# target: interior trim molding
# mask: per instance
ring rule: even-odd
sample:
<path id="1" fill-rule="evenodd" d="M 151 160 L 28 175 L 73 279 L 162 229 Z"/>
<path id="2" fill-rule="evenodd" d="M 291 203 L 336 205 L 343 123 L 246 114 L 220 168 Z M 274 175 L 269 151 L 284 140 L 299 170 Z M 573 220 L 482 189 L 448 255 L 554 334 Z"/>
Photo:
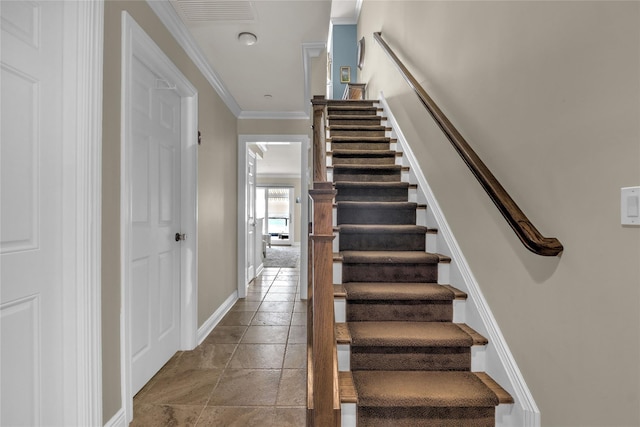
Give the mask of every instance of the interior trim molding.
<path id="1" fill-rule="evenodd" d="M 64 338 L 64 396 L 67 401 L 63 414 L 66 425 L 101 425 L 103 420 L 102 405 L 102 298 L 101 294 L 102 148 L 102 89 L 104 22 L 104 0 L 87 2 L 64 2 L 64 19 L 68 24 L 64 36 L 63 67 L 63 85 L 66 95 L 64 101 L 64 139 L 62 156 L 70 162 L 63 172 L 63 186 L 67 195 L 63 201 L 63 248 L 68 257 L 68 263 L 63 263 L 63 304 L 65 315 L 63 320 Z"/>
<path id="2" fill-rule="evenodd" d="M 237 289 L 227 298 L 203 324 L 202 326 L 198 328 L 197 335 L 197 344 L 200 345 L 207 337 L 230 310 L 238 299 L 238 294 Z"/>
<path id="3" fill-rule="evenodd" d="M 233 114 L 238 118 L 242 111 L 238 104 L 226 87 L 217 73 L 210 65 L 207 59 L 198 45 L 168 0 L 147 0 L 147 3 L 172 35 L 216 91 Z"/>
<path id="4" fill-rule="evenodd" d="M 121 408 L 111 419 L 104 424 L 104 427 L 127 427 L 127 424 L 125 420 L 125 413 L 123 408 Z M 94 424 L 97 425 L 101 425 L 99 424 Z"/>
<path id="5" fill-rule="evenodd" d="M 418 164 L 417 160 L 401 130 L 382 92 L 380 92 L 379 100 L 382 105 L 389 124 L 393 129 L 413 172 L 420 188 L 426 196 L 428 206 L 438 225 L 438 233 L 443 239 L 446 244 L 453 262 L 462 277 L 464 288 L 469 296 L 467 304 L 472 303 L 477 310 L 481 322 L 486 329 L 490 345 L 495 351 L 496 363 L 487 363 L 486 370 L 491 376 L 500 382 L 505 380 L 508 384 L 502 384 L 510 393 L 514 394 L 515 405 L 519 407 L 522 419 L 518 419 L 518 414 L 504 414 L 510 419 L 503 424 L 528 427 L 540 427 L 540 412 L 499 327 L 497 321 L 493 315 L 476 279 L 439 205 L 435 196 Z M 461 287 L 458 283 L 450 283 L 454 286 Z M 498 422 L 499 408 L 495 415 Z M 487 353 L 487 358 L 493 357 Z"/>

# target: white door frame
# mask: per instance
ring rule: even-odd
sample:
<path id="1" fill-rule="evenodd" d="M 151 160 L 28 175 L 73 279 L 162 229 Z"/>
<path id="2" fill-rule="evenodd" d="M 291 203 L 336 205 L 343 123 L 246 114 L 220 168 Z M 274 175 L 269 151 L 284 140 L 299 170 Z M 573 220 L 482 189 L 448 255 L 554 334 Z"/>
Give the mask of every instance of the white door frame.
<path id="1" fill-rule="evenodd" d="M 246 257 L 247 225 L 245 219 L 247 214 L 246 209 L 247 185 L 246 178 L 248 145 L 253 143 L 266 142 L 284 142 L 299 143 L 301 147 L 301 198 L 302 202 L 300 224 L 298 224 L 300 232 L 300 299 L 307 299 L 307 271 L 308 233 L 306 229 L 308 222 L 308 191 L 309 173 L 308 166 L 309 158 L 310 140 L 308 135 L 293 135 L 238 135 L 238 232 L 237 236 L 238 246 L 238 259 L 237 272 L 238 276 L 237 289 L 239 298 L 245 298 L 247 294 L 246 267 Z"/>
<path id="2" fill-rule="evenodd" d="M 180 323 L 181 341 L 181 350 L 192 350 L 197 344 L 197 124 L 198 112 L 198 97 L 196 89 L 189 81 L 127 12 L 122 11 L 122 60 L 121 197 L 121 311 L 122 315 L 121 332 L 121 371 L 123 407 L 125 411 L 125 420 L 129 423 L 133 417 L 133 399 L 131 383 L 131 320 L 129 316 L 131 302 L 126 298 L 130 285 L 129 280 L 130 274 L 129 263 L 131 243 L 131 215 L 130 196 L 132 192 L 131 167 L 131 106 L 128 100 L 131 92 L 132 66 L 134 56 L 164 78 L 160 83 L 167 88 L 173 88 L 181 98 L 181 146 L 181 232 L 186 233 L 187 238 L 181 245 Z"/>
<path id="3" fill-rule="evenodd" d="M 64 413 L 65 425 L 102 425 L 102 343 L 101 320 L 101 220 L 102 184 L 102 94 L 104 18 L 104 0 L 96 0 L 89 2 L 64 2 L 64 19 L 66 29 L 64 35 L 63 83 L 65 92 L 63 117 L 64 155 L 65 166 L 63 170 L 63 245 L 65 255 L 63 265 L 63 329 L 65 333 L 64 342 Z"/>

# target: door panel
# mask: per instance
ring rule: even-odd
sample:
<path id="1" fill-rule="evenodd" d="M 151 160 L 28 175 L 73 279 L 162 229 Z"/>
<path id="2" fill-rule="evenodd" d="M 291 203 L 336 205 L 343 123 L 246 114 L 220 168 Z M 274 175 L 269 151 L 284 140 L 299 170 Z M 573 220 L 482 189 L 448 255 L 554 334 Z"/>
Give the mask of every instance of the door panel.
<path id="1" fill-rule="evenodd" d="M 63 242 L 62 229 L 62 114 L 63 108 L 62 85 L 63 2 L 23 2 L 1 1 L 0 8 L 2 34 L 0 52 L 1 86 L 1 190 L 0 261 L 1 265 L 0 314 L 0 369 L 2 374 L 0 410 L 0 425 L 19 426 L 23 425 L 62 424 L 63 393 L 62 266 Z"/>
<path id="2" fill-rule="evenodd" d="M 132 328 L 132 390 L 134 394 L 161 368 L 178 349 L 180 344 L 180 260 L 181 242 L 176 242 L 175 234 L 180 231 L 180 194 L 181 100 L 174 90 L 156 88 L 157 76 L 144 63 L 134 57 L 133 65 L 132 134 L 131 164 L 132 212 L 131 283 L 130 292 Z"/>

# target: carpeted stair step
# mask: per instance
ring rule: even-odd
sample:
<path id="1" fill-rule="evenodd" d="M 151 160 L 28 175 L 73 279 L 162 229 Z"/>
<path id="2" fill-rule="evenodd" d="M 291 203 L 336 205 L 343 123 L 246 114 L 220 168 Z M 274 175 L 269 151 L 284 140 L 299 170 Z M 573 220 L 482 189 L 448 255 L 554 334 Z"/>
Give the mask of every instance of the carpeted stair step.
<path id="1" fill-rule="evenodd" d="M 409 183 L 403 182 L 390 182 L 386 183 L 368 182 L 349 182 L 344 181 L 334 183 L 337 191 L 335 198 L 336 202 L 345 201 L 367 201 L 371 202 L 375 201 L 386 202 L 408 202 L 408 197 Z"/>
<path id="2" fill-rule="evenodd" d="M 333 136 L 328 140 L 331 144 L 331 150 L 389 150 L 391 142 L 391 138 L 387 137 L 373 137 L 351 136 Z"/>
<path id="3" fill-rule="evenodd" d="M 495 426 L 495 407 L 502 402 L 494 390 L 497 385 L 487 374 L 467 372 L 417 371 L 357 371 L 352 373 L 355 387 L 358 395 L 358 427 L 392 426 L 397 427 L 467 426 Z"/>
<path id="4" fill-rule="evenodd" d="M 411 202 L 365 202 L 339 201 L 337 204 L 337 225 L 348 224 L 416 224 L 416 211 L 418 204 Z"/>
<path id="5" fill-rule="evenodd" d="M 328 115 L 331 116 L 339 115 L 342 116 L 348 115 L 357 116 L 376 116 L 378 112 L 379 108 L 370 103 L 364 104 L 347 104 L 343 105 L 337 104 L 329 104 L 327 107 Z"/>
<path id="6" fill-rule="evenodd" d="M 351 115 L 340 114 L 328 115 L 329 125 L 332 126 L 350 125 L 353 126 L 380 126 L 382 120 L 387 118 L 373 114 L 361 115 L 349 114 Z"/>
<path id="7" fill-rule="evenodd" d="M 346 294 L 347 303 L 346 308 L 346 320 L 350 322 L 365 321 L 392 321 L 451 322 L 453 318 L 453 301 L 457 299 L 465 299 L 466 295 L 454 288 L 434 283 L 396 283 L 374 282 L 364 282 L 360 283 L 344 283 L 343 287 Z"/>
<path id="8" fill-rule="evenodd" d="M 413 251 L 340 251 L 343 257 L 342 268 L 342 283 L 351 282 L 437 282 L 437 274 L 440 257 L 435 254 Z"/>
<path id="9" fill-rule="evenodd" d="M 351 136 L 374 137 L 384 137 L 387 129 L 385 126 L 367 125 L 330 125 L 329 130 L 331 137 L 344 136 Z"/>
<path id="10" fill-rule="evenodd" d="M 388 165 L 394 165 L 396 160 L 396 152 L 388 150 L 334 150 L 331 154 L 333 166 L 339 165 L 354 164 L 379 165 L 383 164 Z"/>
<path id="11" fill-rule="evenodd" d="M 428 230 L 427 227 L 414 225 L 360 225 L 346 224 L 339 227 L 340 238 L 339 239 L 339 251 L 356 250 L 383 251 L 425 251 L 426 247 L 426 241 L 425 237 Z"/>
<path id="12" fill-rule="evenodd" d="M 404 322 L 400 325 L 396 322 L 368 321 L 370 322 L 348 322 L 348 326 L 351 338 L 351 370 L 416 370 L 445 371 L 469 371 L 471 367 L 471 346 L 487 344 L 487 340 L 467 326 L 446 322 Z"/>
<path id="13" fill-rule="evenodd" d="M 370 165 L 350 164 L 344 165 L 340 164 L 333 167 L 333 182 L 344 181 L 377 182 L 398 182 L 401 180 L 402 166 L 393 164 L 389 165 Z"/>

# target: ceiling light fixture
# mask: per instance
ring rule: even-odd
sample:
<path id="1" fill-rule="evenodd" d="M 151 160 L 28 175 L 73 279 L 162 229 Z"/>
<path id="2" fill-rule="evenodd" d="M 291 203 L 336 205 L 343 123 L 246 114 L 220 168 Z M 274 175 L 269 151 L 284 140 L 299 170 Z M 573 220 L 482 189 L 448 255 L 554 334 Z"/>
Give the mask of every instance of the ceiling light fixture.
<path id="1" fill-rule="evenodd" d="M 242 32 L 238 34 L 238 40 L 243 44 L 249 46 L 253 45 L 258 42 L 257 41 L 257 37 L 255 34 L 248 32 Z"/>

